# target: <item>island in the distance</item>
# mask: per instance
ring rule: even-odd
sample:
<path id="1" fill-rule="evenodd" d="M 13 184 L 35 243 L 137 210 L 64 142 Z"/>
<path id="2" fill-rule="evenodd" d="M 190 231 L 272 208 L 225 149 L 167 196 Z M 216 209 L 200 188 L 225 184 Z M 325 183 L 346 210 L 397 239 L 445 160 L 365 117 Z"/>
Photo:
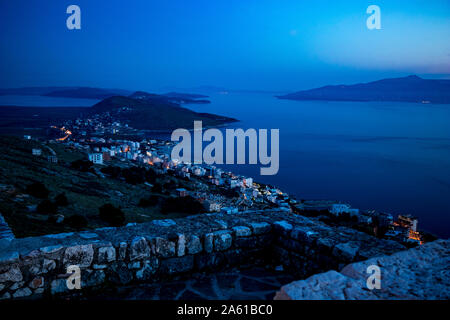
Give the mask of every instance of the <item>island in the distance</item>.
<path id="1" fill-rule="evenodd" d="M 121 90 L 112 90 L 82 87 L 54 87 L 50 88 L 40 87 L 31 87 L 33 88 L 0 89 L 0 95 L 34 95 L 60 97 L 85 98 L 102 100 L 90 107 L 48 107 L 0 106 L 0 133 L 13 133 L 20 134 L 31 129 L 36 136 L 38 129 L 44 129 L 55 123 L 78 117 L 109 117 L 120 121 L 138 130 L 160 132 L 170 132 L 177 128 L 191 129 L 195 120 L 202 121 L 205 127 L 221 126 L 238 120 L 231 118 L 214 114 L 192 111 L 180 105 L 188 103 L 210 103 L 203 95 L 171 92 L 166 94 L 153 94 L 140 91 L 132 93 Z"/>
<path id="2" fill-rule="evenodd" d="M 450 104 L 450 80 L 424 79 L 414 75 L 405 77 L 384 79 L 372 82 L 349 85 L 331 85 L 313 89 L 301 91 L 276 97 L 280 99 L 299 100 L 315 100 L 338 101 L 383 101 L 404 102 L 425 103 Z"/>

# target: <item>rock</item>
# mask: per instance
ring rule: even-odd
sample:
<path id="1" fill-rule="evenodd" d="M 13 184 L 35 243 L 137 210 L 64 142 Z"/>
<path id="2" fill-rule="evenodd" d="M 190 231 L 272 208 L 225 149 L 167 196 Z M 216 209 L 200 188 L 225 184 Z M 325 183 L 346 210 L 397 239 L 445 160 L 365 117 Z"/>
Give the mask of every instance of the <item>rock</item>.
<path id="1" fill-rule="evenodd" d="M 232 228 L 237 238 L 238 237 L 244 237 L 251 236 L 251 229 L 247 227 L 243 226 L 237 226 Z"/>
<path id="2" fill-rule="evenodd" d="M 7 292 L 2 296 L 0 296 L 0 300 L 4 300 L 11 299 L 11 294 Z"/>
<path id="3" fill-rule="evenodd" d="M 254 235 L 258 235 L 270 232 L 271 228 L 271 226 L 269 223 L 263 222 L 259 222 L 257 223 L 250 223 L 250 225 L 252 229 Z"/>
<path id="4" fill-rule="evenodd" d="M 232 236 L 229 231 L 224 230 L 222 231 L 217 231 L 213 233 L 214 235 L 214 247 L 216 251 L 222 251 L 226 250 L 230 248 L 232 244 Z"/>
<path id="5" fill-rule="evenodd" d="M 126 256 L 127 247 L 127 243 L 126 242 L 122 242 L 119 244 L 118 253 L 118 260 L 125 260 Z"/>
<path id="6" fill-rule="evenodd" d="M 276 295 L 276 299 L 293 299 L 306 300 L 315 299 L 388 300 L 397 299 L 415 300 L 419 299 L 438 300 L 448 300 L 450 296 L 450 279 L 448 269 L 450 258 L 450 240 L 439 240 L 405 251 L 401 251 L 389 256 L 376 257 L 365 261 L 351 264 L 343 268 L 341 272 L 331 271 L 315 275 L 303 280 L 294 282 L 283 287 Z M 368 267 L 379 267 L 380 277 L 379 288 L 374 287 L 370 288 L 368 284 L 374 274 Z M 341 245 L 336 245 L 341 252 L 350 250 L 352 255 L 354 247 L 352 241 Z"/>
<path id="7" fill-rule="evenodd" d="M 333 251 L 333 255 L 338 258 L 345 261 L 353 261 L 358 251 L 359 247 L 356 242 L 349 242 L 345 243 L 338 244 L 334 247 Z"/>
<path id="8" fill-rule="evenodd" d="M 56 262 L 52 260 L 48 259 L 44 259 L 41 261 L 37 261 L 31 264 L 29 270 L 29 272 L 33 275 L 38 275 L 47 273 L 52 270 L 56 269 Z"/>
<path id="9" fill-rule="evenodd" d="M 94 239 L 99 237 L 98 234 L 90 232 L 83 232 L 79 233 L 79 236 L 84 239 Z"/>
<path id="10" fill-rule="evenodd" d="M 24 283 L 22 280 L 21 282 L 17 282 L 10 286 L 9 290 L 13 290 L 12 291 L 16 290 L 20 288 L 24 285 Z"/>
<path id="11" fill-rule="evenodd" d="M 116 260 L 116 251 L 114 247 L 112 246 L 106 246 L 108 247 L 103 247 L 99 248 L 98 255 L 98 263 L 101 264 L 108 263 Z"/>
<path id="12" fill-rule="evenodd" d="M 52 260 L 46 259 L 44 259 L 42 265 L 42 273 L 46 273 L 50 271 L 55 269 L 56 267 L 56 262 Z"/>
<path id="13" fill-rule="evenodd" d="M 106 276 L 104 271 L 100 270 L 83 270 L 81 277 L 81 286 L 82 288 L 91 287 L 95 287 L 100 285 L 104 283 Z"/>
<path id="14" fill-rule="evenodd" d="M 183 234 L 178 234 L 177 249 L 176 247 L 177 256 L 183 256 L 185 255 L 186 247 L 186 236 Z"/>
<path id="15" fill-rule="evenodd" d="M 164 238 L 158 237 L 154 239 L 155 246 L 155 250 L 158 255 L 164 258 L 172 257 L 175 256 L 175 242 L 169 240 Z"/>
<path id="16" fill-rule="evenodd" d="M 46 235 L 43 237 L 54 239 L 64 239 L 72 236 L 75 234 L 72 232 L 70 233 L 66 233 L 54 234 Z"/>
<path id="17" fill-rule="evenodd" d="M 133 279 L 133 272 L 129 269 L 125 263 L 121 262 L 122 263 L 113 263 L 109 269 L 107 270 L 108 276 L 108 280 L 112 282 L 113 283 L 123 285 L 130 283 Z"/>
<path id="18" fill-rule="evenodd" d="M 32 289 L 36 289 L 44 286 L 44 278 L 42 276 L 34 278 L 30 283 L 29 286 Z"/>
<path id="19" fill-rule="evenodd" d="M 57 279 L 52 281 L 50 286 L 51 292 L 51 294 L 56 294 L 63 293 L 69 290 L 67 286 L 66 279 Z"/>
<path id="20" fill-rule="evenodd" d="M 207 253 L 211 253 L 213 250 L 213 241 L 214 237 L 213 233 L 206 233 L 204 237 L 204 248 Z"/>
<path id="21" fill-rule="evenodd" d="M 169 227 L 177 224 L 176 223 L 174 220 L 170 219 L 163 219 L 161 220 L 153 220 L 152 223 L 158 226 L 165 227 Z"/>
<path id="22" fill-rule="evenodd" d="M 34 294 L 36 295 L 40 295 L 44 293 L 45 289 L 43 288 L 38 288 L 34 290 Z"/>
<path id="23" fill-rule="evenodd" d="M 95 264 L 91 267 L 95 270 L 102 270 L 107 268 L 109 266 L 105 264 Z"/>
<path id="24" fill-rule="evenodd" d="M 335 243 L 333 240 L 326 238 L 319 238 L 316 243 L 317 243 L 317 246 L 320 251 L 326 253 L 331 253 L 332 249 L 333 248 Z"/>
<path id="25" fill-rule="evenodd" d="M 130 263 L 128 264 L 128 268 L 131 269 L 138 269 L 142 266 L 141 265 L 140 261 L 135 261 L 137 262 Z"/>
<path id="26" fill-rule="evenodd" d="M 136 273 L 136 279 L 141 281 L 146 280 L 150 280 L 152 276 L 156 271 L 158 266 L 158 262 L 157 258 L 152 260 L 148 260 L 143 263 L 143 267 L 139 270 Z"/>
<path id="27" fill-rule="evenodd" d="M 182 273 L 190 271 L 194 268 L 194 256 L 188 255 L 189 256 L 171 258 L 167 259 L 161 261 L 161 265 L 160 270 L 163 274 L 167 274 Z"/>
<path id="28" fill-rule="evenodd" d="M 59 214 L 55 216 L 56 219 L 56 223 L 59 224 L 63 222 L 65 218 L 64 215 Z"/>
<path id="29" fill-rule="evenodd" d="M 220 219 L 216 219 L 215 221 L 219 226 L 219 228 L 224 230 L 228 228 L 228 226 L 227 222 L 224 222 L 226 221 Z"/>
<path id="30" fill-rule="evenodd" d="M 136 260 L 142 260 L 150 257 L 150 248 L 148 244 L 146 239 L 143 237 L 135 237 L 132 241 L 130 247 L 130 259 L 131 261 Z"/>
<path id="31" fill-rule="evenodd" d="M 284 269 L 283 265 L 280 265 L 275 267 L 275 271 L 279 272 L 283 272 L 284 270 Z"/>
<path id="32" fill-rule="evenodd" d="M 92 245 L 79 245 L 71 247 L 66 249 L 63 262 L 66 266 L 69 265 L 76 265 L 81 268 L 84 268 L 88 267 L 92 264 L 94 256 L 94 250 Z"/>
<path id="33" fill-rule="evenodd" d="M 296 240 L 302 242 L 309 244 L 309 245 L 313 243 L 318 237 L 318 233 L 314 231 L 307 227 L 299 226 L 295 226 L 297 227 L 294 227 L 291 233 L 291 237 Z"/>
<path id="34" fill-rule="evenodd" d="M 187 246 L 186 244 L 188 254 L 196 254 L 202 251 L 202 246 L 201 242 L 200 237 L 192 235 L 194 236 L 189 236 L 187 239 Z"/>
<path id="35" fill-rule="evenodd" d="M 336 300 L 342 300 L 346 298 L 342 290 L 338 288 L 345 287 L 349 279 L 336 271 L 330 271 L 322 274 L 312 276 L 308 279 L 294 282 L 282 287 L 280 291 L 276 293 L 275 300 L 327 300 L 331 299 Z M 337 288 L 334 290 L 328 288 Z"/>
<path id="36" fill-rule="evenodd" d="M 16 262 L 19 260 L 19 253 L 17 252 L 14 252 L 10 253 L 5 253 L 7 254 L 0 253 L 0 260 L 3 264 L 7 264 L 11 263 Z"/>
<path id="37" fill-rule="evenodd" d="M 62 249 L 64 248 L 60 245 L 54 245 L 56 246 L 51 246 L 40 248 L 40 251 L 47 254 L 51 254 L 56 253 Z"/>
<path id="38" fill-rule="evenodd" d="M 282 220 L 284 221 L 275 221 L 273 225 L 276 231 L 281 233 L 282 235 L 287 236 L 289 235 L 293 228 L 292 224 L 288 223 L 289 222 Z"/>
<path id="39" fill-rule="evenodd" d="M 9 265 L 0 268 L 0 283 L 9 282 L 7 281 L 14 282 L 19 282 L 23 280 L 22 272 L 17 264 L 12 264 L 14 265 Z"/>
<path id="40" fill-rule="evenodd" d="M 18 298 L 27 297 L 31 295 L 32 293 L 32 291 L 28 288 L 24 288 L 17 290 L 13 295 L 14 298 Z"/>

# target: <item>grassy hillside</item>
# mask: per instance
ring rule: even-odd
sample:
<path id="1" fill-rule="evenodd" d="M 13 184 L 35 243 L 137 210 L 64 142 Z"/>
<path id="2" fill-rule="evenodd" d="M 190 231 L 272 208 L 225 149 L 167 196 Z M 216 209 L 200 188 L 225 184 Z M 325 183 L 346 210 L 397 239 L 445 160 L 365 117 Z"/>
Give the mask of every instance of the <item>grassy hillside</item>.
<path id="1" fill-rule="evenodd" d="M 117 118 L 129 123 L 132 127 L 138 129 L 162 131 L 170 131 L 177 128 L 181 128 L 192 129 L 194 120 L 203 121 L 203 126 L 215 126 L 236 121 L 235 119 L 225 117 L 206 113 L 198 113 L 182 107 L 176 104 L 165 101 L 161 101 L 155 98 L 151 100 L 135 99 L 128 97 L 116 96 L 103 100 L 89 109 L 93 113 L 110 112 Z M 123 111 L 124 106 L 128 109 Z"/>
<path id="2" fill-rule="evenodd" d="M 101 166 L 95 168 L 94 172 L 81 172 L 71 168 L 70 162 L 80 159 L 86 159 L 86 155 L 76 150 L 71 149 L 59 144 L 46 144 L 41 142 L 11 137 L 0 136 L 0 202 L 0 211 L 12 229 L 16 237 L 21 237 L 73 231 L 77 229 L 68 224 L 67 219 L 74 215 L 80 215 L 86 218 L 88 225 L 84 229 L 88 229 L 109 226 L 106 222 L 99 218 L 99 207 L 106 203 L 110 203 L 119 208 L 125 213 L 126 222 L 143 222 L 155 219 L 180 217 L 186 214 L 176 213 L 162 214 L 160 205 L 143 208 L 138 206 L 140 199 L 156 195 L 163 201 L 168 195 L 152 193 L 149 186 L 142 184 L 133 185 L 119 179 L 113 179 L 98 173 Z M 50 192 L 47 198 L 53 202 L 57 195 L 64 193 L 68 201 L 68 206 L 58 207 L 56 214 L 44 214 L 36 212 L 36 206 L 44 200 L 28 194 L 27 187 L 35 182 L 42 182 Z M 169 183 L 174 186 L 187 187 L 183 181 L 168 181 L 175 178 L 160 176 L 157 182 L 162 184 Z M 47 161 L 47 156 L 51 154 L 50 148 L 57 154 L 59 161 L 56 165 Z M 40 148 L 43 152 L 42 156 L 32 156 L 31 148 Z M 66 219 L 60 224 L 52 220 L 59 214 Z"/>

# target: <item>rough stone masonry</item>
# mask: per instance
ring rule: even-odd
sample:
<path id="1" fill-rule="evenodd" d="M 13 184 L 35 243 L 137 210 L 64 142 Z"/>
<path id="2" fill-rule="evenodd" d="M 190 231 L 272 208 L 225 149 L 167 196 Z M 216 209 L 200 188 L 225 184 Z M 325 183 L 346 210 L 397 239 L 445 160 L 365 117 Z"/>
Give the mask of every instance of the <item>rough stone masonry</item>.
<path id="1" fill-rule="evenodd" d="M 150 223 L 134 224 L 119 228 L 104 228 L 88 231 L 0 241 L 0 299 L 39 297 L 71 293 L 66 286 L 66 268 L 70 265 L 78 265 L 81 269 L 82 290 L 92 288 L 100 290 L 105 285 L 128 285 L 140 282 L 156 282 L 165 281 L 176 276 L 198 271 L 213 271 L 232 266 L 246 266 L 266 264 L 283 265 L 286 271 L 300 279 L 329 270 L 338 270 L 350 263 L 397 252 L 406 249 L 394 241 L 381 240 L 349 228 L 341 227 L 331 227 L 317 220 L 277 210 L 243 212 L 231 215 L 223 214 L 211 214 L 197 215 L 175 220 L 156 220 Z"/>
<path id="2" fill-rule="evenodd" d="M 305 280 L 297 281 L 282 287 L 275 297 L 276 300 L 359 300 L 383 300 L 400 299 L 404 300 L 429 299 L 448 300 L 450 296 L 450 240 L 438 240 L 413 249 L 399 252 L 389 256 L 376 257 L 365 261 L 351 264 L 343 268 L 340 272 L 330 271 L 312 276 Z M 380 266 L 381 273 L 380 289 L 368 290 L 366 283 L 367 276 L 367 268 L 372 265 Z"/>

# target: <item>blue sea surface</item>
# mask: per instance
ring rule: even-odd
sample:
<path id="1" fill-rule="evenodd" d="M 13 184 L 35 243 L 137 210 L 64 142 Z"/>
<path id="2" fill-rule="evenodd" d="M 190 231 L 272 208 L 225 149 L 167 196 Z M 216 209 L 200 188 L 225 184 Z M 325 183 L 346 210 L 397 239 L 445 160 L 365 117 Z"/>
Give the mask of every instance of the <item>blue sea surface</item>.
<path id="1" fill-rule="evenodd" d="M 279 100 L 270 94 L 258 93 L 230 93 L 210 95 L 211 104 L 203 105 L 192 104 L 185 106 L 195 111 L 219 114 L 241 120 L 227 127 L 231 128 L 280 129 L 280 168 L 278 174 L 271 176 L 260 176 L 260 165 L 230 165 L 224 166 L 233 172 L 254 177 L 256 181 L 272 184 L 300 199 L 332 199 L 346 201 L 361 209 L 374 209 L 390 212 L 394 215 L 407 213 L 419 216 L 419 227 L 445 238 L 450 237 L 450 105 L 419 104 L 392 102 L 344 102 Z M 0 96 L 0 105 L 43 106 L 92 106 L 98 100 L 26 96 Z M 171 139 L 167 134 L 161 136 Z"/>
<path id="2" fill-rule="evenodd" d="M 252 176 L 258 181 L 275 185 L 301 199 L 333 199 L 345 201 L 360 209 L 374 209 L 390 212 L 395 216 L 399 214 L 412 214 L 419 217 L 419 227 L 447 238 L 450 234 L 450 105 L 419 104 L 392 102 L 344 102 L 280 100 L 268 94 L 254 93 L 213 94 L 210 98 L 212 103 L 208 105 L 188 105 L 195 111 L 213 113 L 236 118 L 242 121 L 229 126 L 237 128 L 274 129 L 280 129 L 280 168 L 278 174 L 273 176 L 261 176 L 259 171 L 260 165 L 236 165 L 228 166 L 233 172 Z"/>
<path id="3" fill-rule="evenodd" d="M 21 106 L 44 107 L 63 107 L 67 106 L 72 107 L 89 107 L 99 102 L 99 100 L 91 99 L 68 98 L 58 97 L 37 96 L 31 95 L 27 96 L 19 95 L 4 95 L 0 97 L 0 107 L 5 105 L 14 106 Z"/>

